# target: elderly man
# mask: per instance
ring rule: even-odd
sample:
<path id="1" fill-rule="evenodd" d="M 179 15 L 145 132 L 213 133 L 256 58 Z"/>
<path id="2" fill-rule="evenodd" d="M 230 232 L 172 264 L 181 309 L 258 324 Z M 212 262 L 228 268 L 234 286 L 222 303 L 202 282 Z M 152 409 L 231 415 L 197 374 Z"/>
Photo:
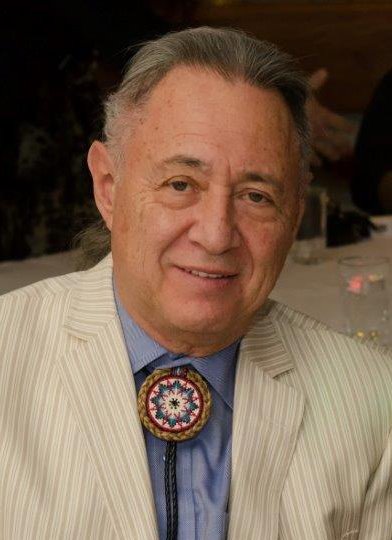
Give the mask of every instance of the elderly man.
<path id="1" fill-rule="evenodd" d="M 106 142 L 94 142 L 88 155 L 96 202 L 110 235 L 112 252 L 90 270 L 47 280 L 2 297 L 0 312 L 2 335 L 0 383 L 1 424 L 0 455 L 0 532 L 5 540 L 42 539 L 161 539 L 332 540 L 385 540 L 392 537 L 392 359 L 385 350 L 353 341 L 304 316 L 267 300 L 296 233 L 303 207 L 302 195 L 308 179 L 308 132 L 305 108 L 307 88 L 292 59 L 267 43 L 258 41 L 236 31 L 201 28 L 171 34 L 145 45 L 133 59 L 120 86 L 106 104 Z M 101 254 L 107 249 L 105 234 L 94 237 Z"/>

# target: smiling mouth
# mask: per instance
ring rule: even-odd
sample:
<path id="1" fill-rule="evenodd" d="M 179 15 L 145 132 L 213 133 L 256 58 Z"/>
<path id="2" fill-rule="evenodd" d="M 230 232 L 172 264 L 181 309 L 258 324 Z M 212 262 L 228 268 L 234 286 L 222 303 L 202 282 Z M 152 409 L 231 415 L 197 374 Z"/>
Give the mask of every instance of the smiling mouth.
<path id="1" fill-rule="evenodd" d="M 193 275 L 197 277 L 211 279 L 228 279 L 233 278 L 237 276 L 237 274 L 231 274 L 223 273 L 225 274 L 217 273 L 212 273 L 201 271 L 179 267 L 177 267 L 181 270 L 189 274 Z"/>

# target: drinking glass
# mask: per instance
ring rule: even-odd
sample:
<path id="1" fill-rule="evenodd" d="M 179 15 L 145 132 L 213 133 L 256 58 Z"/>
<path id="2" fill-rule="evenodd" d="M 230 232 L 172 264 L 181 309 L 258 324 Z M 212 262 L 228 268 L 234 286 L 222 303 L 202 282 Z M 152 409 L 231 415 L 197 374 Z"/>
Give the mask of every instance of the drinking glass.
<path id="1" fill-rule="evenodd" d="M 389 312 L 387 282 L 389 271 L 389 259 L 385 257 L 371 257 L 353 256 L 339 259 L 340 286 L 343 310 L 345 318 L 346 332 L 361 339 L 371 340 L 381 344 L 388 344 L 390 339 Z"/>
<path id="2" fill-rule="evenodd" d="M 327 206 L 328 197 L 325 189 L 317 186 L 310 186 L 306 194 L 305 203 L 305 210 L 297 236 L 296 240 L 291 251 L 291 256 L 295 262 L 303 264 L 315 264 L 321 262 L 326 245 L 326 228 Z"/>

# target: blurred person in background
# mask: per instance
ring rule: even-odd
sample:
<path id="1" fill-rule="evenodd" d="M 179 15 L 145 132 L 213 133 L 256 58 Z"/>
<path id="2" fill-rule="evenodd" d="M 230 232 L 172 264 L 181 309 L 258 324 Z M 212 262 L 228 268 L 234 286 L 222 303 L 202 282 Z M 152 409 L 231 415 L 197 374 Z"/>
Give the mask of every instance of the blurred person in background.
<path id="1" fill-rule="evenodd" d="M 355 204 L 363 210 L 373 215 L 392 213 L 392 69 L 383 78 L 376 89 L 364 114 L 355 148 L 354 165 L 355 169 L 351 185 L 352 198 Z"/>
<path id="2" fill-rule="evenodd" d="M 321 68 L 313 72 L 309 77 L 309 83 L 311 91 L 308 101 L 308 112 L 311 130 L 311 138 L 312 150 L 311 163 L 313 167 L 318 167 L 322 166 L 324 160 L 334 162 L 352 156 L 357 129 L 356 125 L 343 116 L 336 113 L 322 104 L 317 97 L 318 92 L 326 82 L 329 76 L 328 72 L 325 68 Z"/>

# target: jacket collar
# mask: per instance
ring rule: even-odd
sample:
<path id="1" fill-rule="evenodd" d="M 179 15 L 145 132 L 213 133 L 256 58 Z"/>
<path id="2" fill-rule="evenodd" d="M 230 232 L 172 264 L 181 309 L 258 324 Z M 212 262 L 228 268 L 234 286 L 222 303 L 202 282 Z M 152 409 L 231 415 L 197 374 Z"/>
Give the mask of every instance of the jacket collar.
<path id="1" fill-rule="evenodd" d="M 73 336 L 83 340 L 87 340 L 96 335 L 111 321 L 115 318 L 117 313 L 114 299 L 112 283 L 112 256 L 109 254 L 95 266 L 89 270 L 81 273 L 77 284 L 71 293 L 69 309 L 65 319 L 64 328 Z"/>

